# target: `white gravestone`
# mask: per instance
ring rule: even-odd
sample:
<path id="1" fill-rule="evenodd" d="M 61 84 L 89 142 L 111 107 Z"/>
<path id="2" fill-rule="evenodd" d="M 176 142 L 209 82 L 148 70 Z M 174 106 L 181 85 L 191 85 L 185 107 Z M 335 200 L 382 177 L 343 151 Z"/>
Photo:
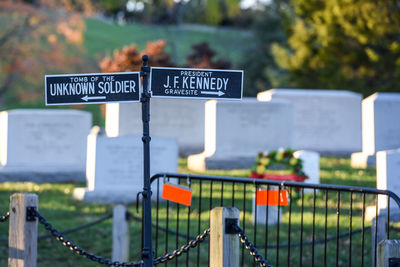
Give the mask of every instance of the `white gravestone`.
<path id="1" fill-rule="evenodd" d="M 140 136 L 136 135 L 128 135 L 116 137 L 108 137 L 103 134 L 99 134 L 99 127 L 94 127 L 91 133 L 88 137 L 88 150 L 86 174 L 87 178 L 87 188 L 78 188 L 74 190 L 73 198 L 90 202 L 115 203 L 128 203 L 135 202 L 137 193 L 143 190 L 143 144 Z M 150 153 L 151 157 L 150 164 L 151 169 L 150 174 L 152 175 L 162 172 L 177 172 L 178 156 L 178 150 L 176 140 L 171 138 L 166 138 L 156 137 L 151 139 L 150 146 Z"/>
<path id="2" fill-rule="evenodd" d="M 377 152 L 376 172 L 377 176 L 377 189 L 390 190 L 400 197 L 400 149 L 396 150 L 382 151 Z M 387 197 L 383 196 L 379 196 L 378 201 L 378 205 L 379 209 L 387 209 Z M 390 204 L 391 209 L 398 209 L 398 205 L 393 201 L 391 201 Z"/>
<path id="3" fill-rule="evenodd" d="M 297 151 L 295 152 L 294 153 L 294 157 L 301 159 L 303 162 L 303 169 L 304 173 L 309 177 L 305 181 L 305 183 L 315 184 L 319 184 L 320 182 L 320 158 L 319 153 L 311 151 Z M 307 189 L 304 191 L 308 192 L 312 192 L 312 190 Z"/>
<path id="4" fill-rule="evenodd" d="M 364 168 L 371 165 L 374 165 L 376 161 L 375 153 L 378 151 L 396 149 L 400 147 L 400 115 L 400 93 L 376 93 L 362 100 L 362 152 L 353 153 L 351 159 L 351 165 L 354 167 Z"/>
<path id="5" fill-rule="evenodd" d="M 348 91 L 338 90 L 320 90 L 280 89 L 272 89 L 259 93 L 257 97 L 259 101 L 268 101 L 276 99 L 284 99 L 292 102 L 294 110 L 294 121 L 293 144 L 293 149 L 315 151 L 326 154 L 341 155 L 349 155 L 353 152 L 360 151 L 361 147 L 361 105 L 362 95 Z"/>
<path id="6" fill-rule="evenodd" d="M 85 177 L 86 145 L 86 137 L 90 130 L 92 123 L 92 118 L 89 112 L 74 110 L 44 109 L 15 109 L 17 110 L 4 111 L 0 113 L 0 181 L 13 180 L 26 180 L 38 182 L 55 182 L 77 180 L 84 181 Z"/>
<path id="7" fill-rule="evenodd" d="M 395 150 L 380 151 L 376 153 L 376 167 L 377 185 L 377 189 L 386 190 L 390 190 L 398 196 L 400 196 L 400 149 Z M 387 197 L 383 195 L 378 195 L 378 211 L 375 206 L 371 206 L 367 207 L 365 213 L 366 220 L 372 220 L 371 230 L 372 244 L 372 251 L 374 251 L 375 227 L 376 220 L 378 221 L 377 230 L 377 243 L 386 238 L 386 224 L 388 205 L 388 201 Z M 393 222 L 399 222 L 400 218 L 399 205 L 391 198 L 390 205 L 390 220 Z"/>
<path id="8" fill-rule="evenodd" d="M 202 152 L 204 144 L 204 108 L 205 100 L 175 99 L 166 99 L 152 98 L 150 102 L 151 107 L 150 111 L 151 115 L 150 120 L 150 131 L 152 136 L 169 137 L 177 139 L 179 147 L 179 152 L 181 156 L 186 156 L 190 154 Z M 106 105 L 106 134 L 111 137 L 122 136 L 128 134 L 142 134 L 141 103 L 115 103 Z"/>
<path id="9" fill-rule="evenodd" d="M 376 163 L 377 189 L 385 190 L 389 190 L 399 196 L 400 194 L 400 149 L 395 150 L 381 151 L 376 153 Z M 370 206 L 366 208 L 365 215 L 366 220 L 376 220 L 376 216 L 378 213 L 378 241 L 382 240 L 386 232 L 386 228 L 384 227 L 386 218 L 388 201 L 387 197 L 383 195 L 378 195 L 378 209 L 374 206 Z M 400 221 L 400 214 L 398 204 L 394 200 L 390 200 L 390 216 L 392 221 Z M 372 227 L 372 232 L 373 234 L 376 228 Z"/>
<path id="10" fill-rule="evenodd" d="M 277 149 L 281 147 L 291 147 L 292 141 L 293 110 L 291 104 L 284 100 L 276 100 L 269 102 L 260 102 L 253 98 L 246 98 L 242 101 L 222 101 L 210 100 L 206 102 L 205 135 L 205 143 L 204 150 L 201 154 L 191 155 L 188 159 L 188 169 L 195 171 L 203 171 L 206 169 L 224 169 L 247 168 L 251 166 L 257 154 L 261 151 Z"/>

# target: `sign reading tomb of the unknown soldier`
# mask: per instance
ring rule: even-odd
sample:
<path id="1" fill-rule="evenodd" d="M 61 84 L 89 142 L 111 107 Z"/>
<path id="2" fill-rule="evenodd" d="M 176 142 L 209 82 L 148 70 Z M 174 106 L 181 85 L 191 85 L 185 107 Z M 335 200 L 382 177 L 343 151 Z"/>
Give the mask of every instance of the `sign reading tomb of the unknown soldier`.
<path id="1" fill-rule="evenodd" d="M 125 73 L 103 73 L 87 74 L 45 75 L 46 100 L 46 105 L 59 105 L 82 104 L 94 104 L 114 102 L 138 102 L 140 97 L 140 72 L 127 72 Z"/>
<path id="2" fill-rule="evenodd" d="M 172 68 L 152 67 L 151 70 L 150 87 L 153 97 L 203 98 L 210 99 L 242 100 L 243 84 L 243 71 L 239 70 L 224 70 L 202 69 Z"/>

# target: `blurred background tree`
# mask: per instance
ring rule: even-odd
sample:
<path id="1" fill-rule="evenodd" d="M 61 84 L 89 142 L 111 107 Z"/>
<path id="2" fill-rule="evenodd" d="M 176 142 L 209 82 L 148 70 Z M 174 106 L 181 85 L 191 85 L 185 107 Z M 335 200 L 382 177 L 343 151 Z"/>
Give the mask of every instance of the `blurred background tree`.
<path id="1" fill-rule="evenodd" d="M 142 56 L 146 54 L 149 56 L 149 65 L 155 67 L 175 67 L 176 65 L 171 61 L 171 57 L 166 51 L 167 42 L 164 40 L 157 40 L 159 41 L 148 42 L 145 49 L 140 52 L 137 46 L 134 44 L 126 46 L 120 50 L 115 50 L 112 57 L 107 56 L 99 62 L 99 66 L 102 72 L 114 72 L 135 71 L 139 71 L 142 64 Z M 187 58 L 187 63 L 184 67 L 193 68 L 206 68 L 229 69 L 232 63 L 225 59 L 214 59 L 217 53 L 212 49 L 209 46 L 207 42 L 192 45 L 192 53 Z"/>
<path id="2" fill-rule="evenodd" d="M 239 0 L 193 0 L 191 1 L 187 1 L 186 8 L 187 11 L 185 17 L 185 21 L 189 21 L 192 23 L 198 23 L 216 25 L 233 25 L 236 17 L 240 14 L 241 10 L 239 5 L 241 1 Z"/>
<path id="3" fill-rule="evenodd" d="M 255 96 L 258 92 L 266 90 L 274 87 L 285 86 L 285 71 L 279 68 L 274 59 L 271 49 L 271 45 L 284 44 L 286 40 L 284 29 L 284 23 L 290 14 L 290 0 L 272 0 L 267 4 L 263 5 L 262 8 L 253 12 L 254 21 L 252 27 L 254 39 L 247 49 L 241 61 L 241 68 L 245 70 L 245 78 L 244 82 L 246 90 L 244 92 L 246 96 Z"/>
<path id="4" fill-rule="evenodd" d="M 102 0 L 96 1 L 92 0 L 93 4 L 99 11 L 103 11 L 107 15 L 116 18 L 119 14 L 127 20 L 139 21 L 147 23 L 154 23 L 177 24 L 184 22 L 187 23 L 195 23 L 213 25 L 232 25 L 239 26 L 237 19 L 243 16 L 243 11 L 240 7 L 241 0 L 153 0 Z"/>
<path id="5" fill-rule="evenodd" d="M 194 45 L 192 47 L 193 52 L 187 57 L 187 67 L 192 68 L 215 69 L 230 69 L 232 65 L 230 61 L 226 59 L 214 59 L 217 53 L 211 48 L 207 42 L 202 42 Z"/>
<path id="6" fill-rule="evenodd" d="M 45 9 L 38 9 L 33 5 L 18 1 L 0 2 L 0 104 L 16 102 L 34 102 L 44 98 L 43 85 L 43 74 L 51 72 L 73 72 L 75 71 L 82 72 L 85 66 L 90 68 L 87 64 L 83 64 L 85 60 L 84 50 L 82 49 L 83 35 L 85 24 L 80 15 L 76 14 L 67 15 L 62 12 L 50 13 Z M 9 101 L 5 101 L 7 97 Z"/>
<path id="7" fill-rule="evenodd" d="M 282 81 L 287 81 L 288 85 L 301 88 L 344 89 L 359 92 L 366 96 L 377 91 L 399 91 L 400 73 L 400 6 L 398 1 L 384 0 L 377 1 L 357 0 L 327 0 L 323 1 L 305 0 L 292 0 L 293 8 L 286 11 L 288 19 L 286 25 L 287 43 L 275 43 L 272 47 L 273 54 L 278 66 L 287 72 Z"/>
<path id="8" fill-rule="evenodd" d="M 125 47 L 120 50 L 115 50 L 112 57 L 108 56 L 104 58 L 99 62 L 99 66 L 102 72 L 119 72 L 136 71 L 140 71 L 140 67 L 142 66 L 142 56 L 146 54 L 149 56 L 149 65 L 154 67 L 158 66 L 165 67 L 173 67 L 174 65 L 171 61 L 170 57 L 165 51 L 166 43 L 165 39 L 152 42 L 148 42 L 145 49 L 140 53 L 138 47 L 134 44 Z"/>

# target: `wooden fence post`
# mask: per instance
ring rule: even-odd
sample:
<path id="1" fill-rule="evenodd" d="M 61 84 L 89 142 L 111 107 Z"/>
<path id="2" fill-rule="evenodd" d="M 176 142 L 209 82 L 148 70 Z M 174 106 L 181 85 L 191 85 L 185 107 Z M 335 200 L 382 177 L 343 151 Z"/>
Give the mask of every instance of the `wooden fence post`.
<path id="1" fill-rule="evenodd" d="M 27 221 L 26 212 L 27 207 L 33 207 L 38 208 L 38 198 L 36 194 L 26 194 L 18 193 L 12 195 L 10 201 L 9 233 L 9 256 L 8 263 L 9 267 L 36 267 L 37 253 L 37 235 L 38 221 L 36 217 L 33 221 Z"/>
<path id="2" fill-rule="evenodd" d="M 112 260 L 121 262 L 129 260 L 129 226 L 128 221 L 126 215 L 126 208 L 123 204 L 119 204 L 114 206 L 113 211 L 113 237 L 112 256 Z"/>
<path id="3" fill-rule="evenodd" d="M 392 258 L 397 258 L 397 263 L 399 262 L 400 254 L 400 241 L 398 240 L 383 240 L 378 244 L 377 251 L 377 267 L 389 267 L 389 259 Z M 394 265 L 397 266 L 399 265 Z"/>
<path id="4" fill-rule="evenodd" d="M 215 267 L 239 267 L 239 238 L 237 234 L 225 234 L 225 219 L 237 219 L 238 223 L 240 214 L 239 210 L 235 208 L 221 207 L 217 207 L 211 210 L 210 219 L 210 266 Z"/>

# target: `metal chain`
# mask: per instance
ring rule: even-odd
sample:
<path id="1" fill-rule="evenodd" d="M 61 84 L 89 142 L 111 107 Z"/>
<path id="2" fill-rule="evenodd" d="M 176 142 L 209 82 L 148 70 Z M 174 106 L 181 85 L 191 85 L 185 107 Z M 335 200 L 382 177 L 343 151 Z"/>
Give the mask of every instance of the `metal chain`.
<path id="1" fill-rule="evenodd" d="M 188 242 L 188 244 L 184 245 L 179 249 L 174 250 L 172 253 L 168 253 L 153 260 L 154 265 L 160 264 L 173 259 L 179 256 L 183 254 L 181 253 L 185 253 L 191 248 L 195 248 L 199 243 L 203 242 L 208 235 L 209 235 L 210 229 L 211 228 L 207 228 L 203 233 L 198 235 L 195 239 Z"/>
<path id="2" fill-rule="evenodd" d="M 6 222 L 8 219 L 10 215 L 10 212 L 7 212 L 6 214 L 0 217 L 0 222 Z"/>
<path id="3" fill-rule="evenodd" d="M 117 267 L 126 267 L 143 266 L 143 261 L 135 262 L 125 262 L 113 261 L 93 254 L 86 251 L 65 238 L 63 234 L 58 231 L 49 223 L 46 220 L 36 209 L 35 211 L 35 215 L 39 220 L 40 223 L 44 225 L 45 229 L 49 231 L 53 236 L 65 246 L 79 255 L 83 256 L 90 260 L 103 264 L 110 266 Z"/>
<path id="4" fill-rule="evenodd" d="M 233 225 L 234 229 L 238 232 L 239 237 L 241 241 L 241 242 L 246 246 L 244 247 L 250 251 L 250 255 L 254 257 L 255 262 L 257 262 L 259 263 L 261 267 L 273 267 L 269 265 L 268 266 L 268 261 L 263 258 L 259 253 L 258 255 L 258 251 L 252 242 L 250 242 L 242 229 L 237 225 Z"/>

